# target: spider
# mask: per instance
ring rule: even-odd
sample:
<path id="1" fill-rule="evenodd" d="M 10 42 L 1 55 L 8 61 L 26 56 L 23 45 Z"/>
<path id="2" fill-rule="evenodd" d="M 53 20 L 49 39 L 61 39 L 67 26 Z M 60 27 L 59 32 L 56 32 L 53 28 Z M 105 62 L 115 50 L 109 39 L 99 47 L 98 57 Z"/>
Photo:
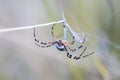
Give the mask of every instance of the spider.
<path id="1" fill-rule="evenodd" d="M 78 56 L 73 56 L 68 50 L 68 49 L 72 52 L 74 52 L 81 48 L 83 48 L 83 45 L 82 45 L 85 41 L 85 37 L 83 40 L 82 44 L 76 48 L 72 49 L 71 46 L 72 45 L 75 43 L 75 38 L 70 32 L 69 30 L 70 35 L 71 34 L 73 41 L 72 42 L 68 42 L 67 40 L 62 39 L 58 39 L 54 34 L 54 28 L 56 24 L 53 24 L 51 31 L 52 37 L 53 35 L 54 40 L 46 43 L 46 42 L 39 41 L 36 37 L 35 31 L 35 27 L 34 29 L 34 33 L 33 31 L 34 36 L 34 40 L 36 45 L 42 48 L 47 48 L 52 46 L 55 45 L 58 50 L 61 51 L 66 51 L 66 54 L 68 58 L 72 58 L 76 60 L 86 57 L 94 53 L 95 52 L 89 53 L 91 54 L 85 55 L 83 57 L 84 52 L 86 51 L 87 47 L 84 47 L 84 48 L 80 55 Z M 64 22 L 63 24 L 63 28 L 65 28 Z"/>

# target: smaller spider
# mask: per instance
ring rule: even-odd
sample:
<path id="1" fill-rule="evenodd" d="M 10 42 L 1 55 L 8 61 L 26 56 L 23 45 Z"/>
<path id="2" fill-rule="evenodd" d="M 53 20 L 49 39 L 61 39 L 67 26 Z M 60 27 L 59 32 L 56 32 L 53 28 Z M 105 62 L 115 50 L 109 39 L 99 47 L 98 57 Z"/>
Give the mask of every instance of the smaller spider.
<path id="1" fill-rule="evenodd" d="M 35 31 L 35 27 L 34 30 L 34 39 L 36 43 L 35 44 L 40 47 L 45 48 L 51 47 L 51 46 L 55 45 L 58 50 L 61 51 L 66 51 L 67 54 L 66 54 L 68 58 L 72 58 L 76 60 L 86 57 L 94 53 L 94 52 L 91 53 L 87 55 L 82 56 L 85 51 L 86 51 L 87 47 L 84 48 L 82 52 L 79 56 L 74 56 L 71 54 L 70 53 L 68 50 L 68 49 L 72 52 L 76 51 L 84 46 L 82 45 L 81 45 L 76 48 L 73 49 L 69 46 L 72 45 L 76 42 L 75 41 L 74 36 L 71 37 L 73 37 L 73 41 L 71 43 L 66 40 L 62 39 L 57 39 L 54 34 L 54 30 L 53 32 L 54 29 L 55 23 L 52 27 L 52 32 L 51 30 L 52 35 L 54 38 L 54 40 L 50 42 L 47 42 L 47 43 L 39 41 L 36 37 Z M 84 38 L 83 42 L 83 44 L 85 40 Z M 64 28 L 64 25 L 63 26 Z M 72 35 L 72 34 L 71 33 L 71 35 Z"/>

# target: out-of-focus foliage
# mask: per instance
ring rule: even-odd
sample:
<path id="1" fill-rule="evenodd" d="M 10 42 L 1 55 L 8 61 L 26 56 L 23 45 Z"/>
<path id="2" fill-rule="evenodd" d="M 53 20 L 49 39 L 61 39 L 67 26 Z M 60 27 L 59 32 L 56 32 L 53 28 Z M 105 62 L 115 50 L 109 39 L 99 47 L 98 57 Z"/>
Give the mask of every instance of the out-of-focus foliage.
<path id="1" fill-rule="evenodd" d="M 88 47 L 88 48 L 85 54 L 95 51 L 95 54 L 92 55 L 86 58 L 76 61 L 72 59 L 68 59 L 65 52 L 61 52 L 56 49 L 55 46 L 49 48 L 43 49 L 39 47 L 34 44 L 33 35 L 33 29 L 17 31 L 2 33 L 0 33 L 0 80 L 119 80 L 120 78 L 120 63 L 119 65 L 120 57 L 120 36 L 119 38 L 120 30 L 120 8 L 119 3 L 120 5 L 120 0 L 0 0 L 0 29 L 5 28 L 18 27 L 23 26 L 27 26 L 37 24 L 50 22 L 60 20 L 62 19 L 61 9 L 60 7 L 62 6 L 66 17 L 68 22 L 75 31 L 79 33 L 83 33 L 85 32 L 87 34 L 87 38 L 85 44 L 83 45 Z M 36 30 L 37 38 L 42 41 L 48 41 L 53 40 L 53 39 L 50 32 L 51 32 L 51 26 L 40 28 L 36 28 Z M 56 28 L 55 32 L 58 34 L 62 31 Z M 81 50 L 79 50 L 77 54 L 81 52 Z M 56 25 L 61 27 L 61 24 Z"/>

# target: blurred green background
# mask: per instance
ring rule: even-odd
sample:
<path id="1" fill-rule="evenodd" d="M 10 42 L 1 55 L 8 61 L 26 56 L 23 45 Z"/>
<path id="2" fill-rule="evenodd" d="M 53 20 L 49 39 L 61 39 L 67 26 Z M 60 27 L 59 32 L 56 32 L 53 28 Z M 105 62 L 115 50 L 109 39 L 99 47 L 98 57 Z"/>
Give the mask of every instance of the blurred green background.
<path id="1" fill-rule="evenodd" d="M 120 37 L 119 38 L 120 30 L 120 0 L 0 0 L 0 29 L 27 26 L 38 24 L 41 24 L 54 21 L 61 20 L 62 20 L 62 16 L 60 6 L 62 5 L 67 21 L 77 33 L 86 33 L 87 35 L 86 43 L 83 45 L 88 47 L 87 51 L 85 54 L 95 51 L 95 54 L 92 55 L 86 58 L 76 61 L 72 59 L 68 59 L 65 52 L 61 52 L 56 49 L 55 46 L 48 48 L 43 49 L 39 47 L 34 44 L 33 29 L 24 30 L 1 33 L 0 34 L 0 80 L 119 80 L 120 78 Z M 53 39 L 50 33 L 51 29 L 51 27 L 47 26 L 49 27 L 37 28 L 37 37 L 42 41 L 49 41 Z M 59 32 L 59 29 L 55 30 Z"/>

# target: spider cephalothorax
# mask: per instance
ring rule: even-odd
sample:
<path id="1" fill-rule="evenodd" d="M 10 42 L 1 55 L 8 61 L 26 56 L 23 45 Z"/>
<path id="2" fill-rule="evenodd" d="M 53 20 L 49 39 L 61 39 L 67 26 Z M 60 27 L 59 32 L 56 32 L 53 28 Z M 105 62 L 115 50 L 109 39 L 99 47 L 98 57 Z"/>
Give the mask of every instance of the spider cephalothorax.
<path id="1" fill-rule="evenodd" d="M 72 46 L 75 42 L 75 38 L 69 30 L 68 30 L 72 37 L 73 41 L 71 42 L 66 41 L 68 40 L 62 39 L 58 39 L 54 34 L 54 28 L 56 24 L 55 24 L 52 26 L 51 33 L 54 39 L 53 41 L 50 41 L 46 43 L 47 42 L 42 42 L 37 39 L 36 36 L 35 31 L 35 27 L 34 30 L 34 36 L 35 44 L 40 47 L 45 48 L 51 47 L 51 46 L 55 45 L 58 50 L 61 51 L 66 51 L 66 54 L 68 58 L 72 58 L 76 60 L 86 57 L 94 53 L 95 52 L 89 53 L 91 54 L 85 55 L 83 57 L 83 53 L 86 51 L 87 47 L 83 47 L 83 45 L 82 45 L 83 43 L 84 45 L 85 39 L 86 38 L 85 36 L 82 43 L 82 44 L 81 43 L 78 47 L 73 49 L 72 47 L 71 49 L 71 44 Z M 78 56 L 74 56 L 68 51 L 71 50 L 69 51 L 74 52 L 80 49 L 80 48 L 84 48 L 80 55 Z M 63 28 L 65 28 L 64 22 L 63 24 Z"/>

